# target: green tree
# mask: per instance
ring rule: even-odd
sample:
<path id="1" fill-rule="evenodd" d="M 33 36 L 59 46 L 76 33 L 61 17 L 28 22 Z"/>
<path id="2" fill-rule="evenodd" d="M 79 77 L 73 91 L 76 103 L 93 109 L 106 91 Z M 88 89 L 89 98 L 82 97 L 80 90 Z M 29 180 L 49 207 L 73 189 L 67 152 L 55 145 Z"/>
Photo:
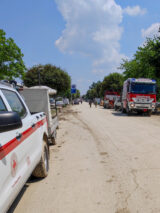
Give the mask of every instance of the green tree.
<path id="1" fill-rule="evenodd" d="M 159 70 L 160 72 L 160 61 L 159 63 L 160 57 L 160 46 L 159 48 L 160 43 L 155 37 L 152 41 L 152 39 L 147 39 L 146 43 L 142 46 L 144 47 L 138 47 L 138 49 L 134 55 L 132 60 L 123 60 L 123 62 L 120 67 L 124 72 L 123 74 L 124 74 L 125 79 L 134 77 L 137 78 L 142 78 L 140 77 L 147 78 L 153 78 L 160 77 Z"/>
<path id="2" fill-rule="evenodd" d="M 103 96 L 101 92 L 102 90 L 102 82 L 99 81 L 95 83 L 94 81 L 91 86 L 90 85 L 89 89 L 86 94 L 86 98 L 89 99 L 99 98 Z"/>
<path id="3" fill-rule="evenodd" d="M 89 99 L 93 100 L 96 96 L 95 90 L 93 89 L 89 89 L 86 94 L 86 98 Z"/>
<path id="4" fill-rule="evenodd" d="M 70 88 L 64 93 L 64 97 L 69 98 L 67 99 L 71 100 L 71 89 Z"/>
<path id="5" fill-rule="evenodd" d="M 76 94 L 76 98 L 80 98 L 80 90 L 77 89 Z"/>
<path id="6" fill-rule="evenodd" d="M 91 91 L 92 89 L 92 93 L 94 96 L 94 98 L 100 98 L 102 95 L 101 90 L 102 92 L 102 82 L 100 81 L 99 81 L 95 83 L 94 81 L 90 87 L 89 87 Z"/>
<path id="7" fill-rule="evenodd" d="M 98 81 L 97 83 L 93 82 L 86 94 L 85 96 L 87 99 L 91 99 L 93 100 L 95 98 L 103 98 L 106 90 L 111 91 L 117 92 L 121 93 L 124 80 L 124 78 L 122 74 L 118 73 L 112 73 L 105 77 L 104 76 L 104 80 L 102 82 Z"/>
<path id="8" fill-rule="evenodd" d="M 122 74 L 118 73 L 112 73 L 110 74 L 104 78 L 104 79 L 102 83 L 102 92 L 104 96 L 104 92 L 107 90 L 110 91 L 117 92 L 121 93 L 124 80 L 124 78 Z"/>
<path id="9" fill-rule="evenodd" d="M 157 82 L 158 88 L 160 88 L 160 37 L 158 36 L 151 39 L 152 38 L 148 38 L 143 46 L 138 48 L 138 49 L 134 55 L 132 60 L 124 60 L 120 67 L 124 72 L 123 73 L 125 79 L 130 78 L 148 78 L 155 79 Z M 160 98 L 160 90 L 158 90 L 158 98 Z"/>
<path id="10" fill-rule="evenodd" d="M 68 73 L 61 69 L 61 68 L 54 66 L 50 64 L 45 64 L 47 65 L 40 65 L 34 66 L 28 70 L 28 71 L 25 75 L 24 80 L 24 84 L 29 87 L 37 85 L 39 85 L 39 75 L 40 77 L 40 85 L 44 85 L 52 88 L 57 90 L 57 94 L 62 96 L 66 96 L 65 95 L 71 87 L 71 78 L 68 74 Z"/>
<path id="11" fill-rule="evenodd" d="M 6 38 L 6 34 L 1 28 L 0 31 L 0 79 L 6 79 L 10 80 L 16 77 L 18 77 L 22 78 L 26 69 L 22 57 L 23 59 L 23 55 L 20 48 L 18 47 L 12 38 Z"/>

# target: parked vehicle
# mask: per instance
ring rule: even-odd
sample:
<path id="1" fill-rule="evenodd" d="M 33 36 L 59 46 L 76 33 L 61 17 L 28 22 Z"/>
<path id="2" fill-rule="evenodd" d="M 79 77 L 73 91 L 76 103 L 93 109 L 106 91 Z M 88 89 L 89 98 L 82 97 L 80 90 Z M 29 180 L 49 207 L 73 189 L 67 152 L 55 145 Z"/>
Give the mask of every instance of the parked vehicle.
<path id="1" fill-rule="evenodd" d="M 110 108 L 113 109 L 114 107 L 114 102 L 116 98 L 116 97 L 120 97 L 120 94 L 117 92 L 106 91 L 105 93 L 104 100 L 105 101 L 109 101 L 105 103 L 107 103 L 107 104 L 103 106 L 106 106 L 106 108 Z"/>
<path id="2" fill-rule="evenodd" d="M 156 104 L 154 112 L 156 113 L 160 113 L 160 102 L 156 102 Z"/>
<path id="3" fill-rule="evenodd" d="M 50 104 L 51 108 L 55 108 L 55 99 L 51 98 L 50 99 Z"/>
<path id="4" fill-rule="evenodd" d="M 115 111 L 120 110 L 121 110 L 121 104 L 122 106 L 121 101 L 121 100 L 120 96 L 117 96 L 114 102 L 114 107 Z"/>
<path id="5" fill-rule="evenodd" d="M 123 85 L 122 104 L 122 110 L 123 112 L 127 112 L 128 115 L 133 112 L 143 113 L 144 112 L 148 114 L 149 115 L 155 110 L 156 102 L 156 81 L 154 80 L 142 78 L 137 79 L 133 78 L 130 78 L 126 80 Z"/>
<path id="6" fill-rule="evenodd" d="M 0 149 L 0 213 L 6 213 L 12 203 L 20 191 L 31 174 L 37 177 L 47 177 L 49 170 L 49 148 L 48 137 L 47 120 L 46 116 L 44 112 L 40 112 L 31 114 L 29 109 L 25 102 L 18 92 L 10 86 L 6 86 L 4 83 L 0 83 Z"/>
<path id="7" fill-rule="evenodd" d="M 103 105 L 103 106 L 105 109 L 109 109 L 109 100 L 104 100 Z"/>
<path id="8" fill-rule="evenodd" d="M 69 105 L 69 99 L 67 98 L 65 98 L 64 97 L 63 102 L 65 105 Z"/>
<path id="9" fill-rule="evenodd" d="M 79 105 L 79 99 L 74 99 L 74 103 L 75 105 Z"/>
<path id="10" fill-rule="evenodd" d="M 50 88 L 46 86 L 33 86 L 35 87 L 25 88 L 19 93 L 25 98 L 25 101 L 27 104 L 31 113 L 33 114 L 33 113 L 41 111 L 45 112 L 47 118 L 48 128 L 48 138 L 50 142 L 50 143 L 54 145 L 56 142 L 55 143 L 56 135 L 56 130 L 58 126 L 58 119 L 57 112 L 56 108 L 52 109 L 51 110 L 49 99 L 50 101 L 50 96 L 52 96 L 56 94 L 56 90 Z M 57 101 L 56 104 L 57 106 Z"/>
<path id="11" fill-rule="evenodd" d="M 57 101 L 56 102 L 56 106 L 59 107 L 63 107 L 65 105 L 63 101 L 61 100 Z"/>

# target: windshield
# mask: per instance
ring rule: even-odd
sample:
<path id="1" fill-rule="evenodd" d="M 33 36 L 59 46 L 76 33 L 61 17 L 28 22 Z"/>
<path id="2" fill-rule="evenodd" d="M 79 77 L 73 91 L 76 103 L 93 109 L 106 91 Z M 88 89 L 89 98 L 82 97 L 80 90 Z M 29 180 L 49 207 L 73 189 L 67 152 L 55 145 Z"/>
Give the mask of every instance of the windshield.
<path id="1" fill-rule="evenodd" d="M 155 84 L 141 83 L 132 83 L 131 86 L 131 91 L 130 91 L 131 93 L 146 94 L 155 94 L 156 92 L 156 86 Z"/>

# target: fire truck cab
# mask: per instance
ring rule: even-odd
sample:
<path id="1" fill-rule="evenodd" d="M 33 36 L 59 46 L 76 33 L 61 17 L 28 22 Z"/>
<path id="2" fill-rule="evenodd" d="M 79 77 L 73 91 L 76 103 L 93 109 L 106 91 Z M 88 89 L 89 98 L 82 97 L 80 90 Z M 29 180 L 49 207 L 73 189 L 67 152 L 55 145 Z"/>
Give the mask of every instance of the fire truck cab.
<path id="1" fill-rule="evenodd" d="M 122 100 L 122 110 L 123 112 L 127 112 L 128 115 L 133 112 L 142 113 L 144 112 L 148 114 L 149 115 L 155 110 L 156 102 L 156 82 L 155 80 L 142 78 L 137 79 L 133 78 L 130 78 L 126 80 L 123 85 Z"/>

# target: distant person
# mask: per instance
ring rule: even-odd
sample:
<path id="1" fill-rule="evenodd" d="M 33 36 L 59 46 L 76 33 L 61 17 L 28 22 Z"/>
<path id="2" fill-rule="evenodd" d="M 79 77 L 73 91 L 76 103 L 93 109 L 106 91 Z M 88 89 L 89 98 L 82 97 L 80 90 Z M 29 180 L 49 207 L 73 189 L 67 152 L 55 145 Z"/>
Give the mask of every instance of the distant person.
<path id="1" fill-rule="evenodd" d="M 92 100 L 89 100 L 89 105 L 91 109 L 92 104 Z"/>
<path id="2" fill-rule="evenodd" d="M 97 108 L 97 101 L 95 99 L 94 103 L 96 108 Z"/>

